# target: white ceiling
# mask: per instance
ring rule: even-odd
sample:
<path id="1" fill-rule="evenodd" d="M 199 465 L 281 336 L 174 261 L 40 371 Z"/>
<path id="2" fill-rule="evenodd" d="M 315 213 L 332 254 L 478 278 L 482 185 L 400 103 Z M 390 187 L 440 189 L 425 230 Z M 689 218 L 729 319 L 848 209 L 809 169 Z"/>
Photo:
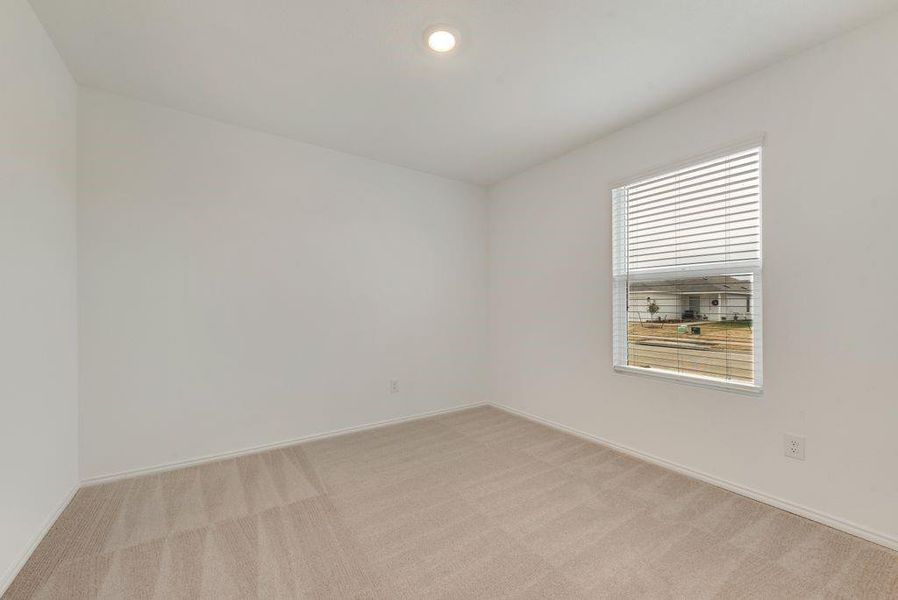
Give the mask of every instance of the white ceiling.
<path id="1" fill-rule="evenodd" d="M 557 155 L 665 107 L 898 8 L 898 0 L 131 0 L 30 0 L 79 83 L 335 149 L 470 182 L 489 184 Z M 450 56 L 437 56 L 423 49 L 423 30 L 433 23 L 448 23 L 461 32 L 460 48 Z"/>

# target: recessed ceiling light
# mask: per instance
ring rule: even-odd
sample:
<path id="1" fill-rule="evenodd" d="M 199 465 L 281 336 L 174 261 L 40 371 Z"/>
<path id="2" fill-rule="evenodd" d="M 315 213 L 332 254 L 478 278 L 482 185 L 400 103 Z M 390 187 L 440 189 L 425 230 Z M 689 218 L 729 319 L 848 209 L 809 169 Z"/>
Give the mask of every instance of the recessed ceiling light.
<path id="1" fill-rule="evenodd" d="M 425 39 L 428 47 L 435 52 L 440 53 L 448 53 L 455 49 L 457 44 L 457 33 L 450 29 L 444 26 L 435 26 L 428 29 L 425 33 Z"/>

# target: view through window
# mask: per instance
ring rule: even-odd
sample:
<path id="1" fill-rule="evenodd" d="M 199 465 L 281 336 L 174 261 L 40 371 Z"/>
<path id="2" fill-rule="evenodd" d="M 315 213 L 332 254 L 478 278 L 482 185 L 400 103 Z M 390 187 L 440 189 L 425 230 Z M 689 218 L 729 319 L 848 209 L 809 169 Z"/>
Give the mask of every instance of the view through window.
<path id="1" fill-rule="evenodd" d="M 753 147 L 619 187 L 613 193 L 614 249 L 614 363 L 616 367 L 731 383 L 739 386 L 760 387 L 760 316 L 761 248 L 760 238 L 761 148 Z"/>

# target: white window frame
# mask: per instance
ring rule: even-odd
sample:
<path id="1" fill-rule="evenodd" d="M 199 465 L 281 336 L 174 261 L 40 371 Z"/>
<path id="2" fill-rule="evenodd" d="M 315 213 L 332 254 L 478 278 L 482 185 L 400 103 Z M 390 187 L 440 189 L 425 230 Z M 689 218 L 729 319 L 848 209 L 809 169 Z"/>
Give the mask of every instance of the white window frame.
<path id="1" fill-rule="evenodd" d="M 758 396 L 763 392 L 763 206 L 764 190 L 763 181 L 765 136 L 759 135 L 741 143 L 713 150 L 612 184 L 609 195 L 612 199 L 612 317 L 612 342 L 613 370 L 618 373 L 649 377 L 678 383 Z M 753 148 L 759 148 L 759 259 L 750 261 L 738 261 L 718 267 L 693 266 L 664 267 L 632 273 L 628 272 L 626 253 L 627 245 L 626 224 L 616 223 L 614 211 L 622 190 L 641 181 Z M 754 383 L 735 382 L 697 374 L 686 374 L 654 368 L 637 367 L 628 365 L 627 348 L 627 335 L 629 319 L 627 305 L 628 285 L 630 281 L 649 280 L 668 273 L 681 275 L 690 271 L 704 275 L 749 274 L 753 276 L 751 301 L 753 309 L 753 341 Z"/>

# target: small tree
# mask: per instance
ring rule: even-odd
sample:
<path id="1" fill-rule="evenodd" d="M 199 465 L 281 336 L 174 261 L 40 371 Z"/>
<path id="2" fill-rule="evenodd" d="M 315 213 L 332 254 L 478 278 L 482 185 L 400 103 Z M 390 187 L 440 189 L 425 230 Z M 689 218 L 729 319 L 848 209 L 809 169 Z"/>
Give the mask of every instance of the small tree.
<path id="1" fill-rule="evenodd" d="M 653 319 L 657 313 L 658 313 L 660 309 L 658 305 L 652 298 L 648 297 L 647 300 L 647 309 L 651 316 Z"/>

